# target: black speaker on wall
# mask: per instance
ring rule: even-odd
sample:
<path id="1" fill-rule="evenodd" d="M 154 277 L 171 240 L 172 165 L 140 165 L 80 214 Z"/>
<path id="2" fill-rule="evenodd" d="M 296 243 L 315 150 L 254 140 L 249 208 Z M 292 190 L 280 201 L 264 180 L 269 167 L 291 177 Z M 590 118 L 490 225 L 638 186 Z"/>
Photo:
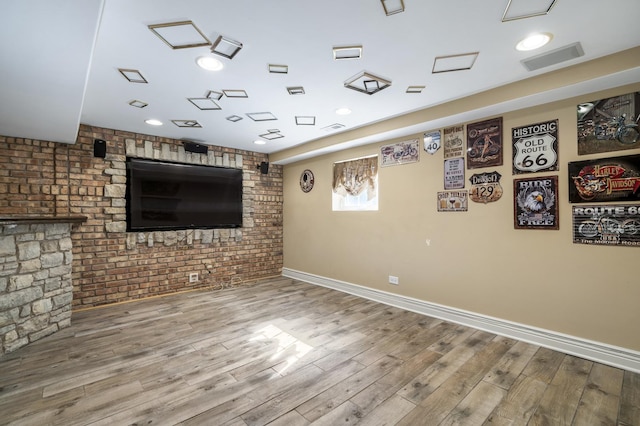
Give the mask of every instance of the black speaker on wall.
<path id="1" fill-rule="evenodd" d="M 207 154 L 208 150 L 208 146 L 207 145 L 203 145 L 193 142 L 188 142 L 186 141 L 182 144 L 184 144 L 185 151 L 193 153 Z"/>
<path id="2" fill-rule="evenodd" d="M 261 163 L 257 165 L 257 169 L 259 169 L 262 174 L 268 174 L 269 164 L 268 162 L 261 162 Z"/>
<path id="3" fill-rule="evenodd" d="M 99 158 L 105 158 L 106 156 L 106 141 L 101 139 L 95 139 L 94 142 L 94 157 Z"/>

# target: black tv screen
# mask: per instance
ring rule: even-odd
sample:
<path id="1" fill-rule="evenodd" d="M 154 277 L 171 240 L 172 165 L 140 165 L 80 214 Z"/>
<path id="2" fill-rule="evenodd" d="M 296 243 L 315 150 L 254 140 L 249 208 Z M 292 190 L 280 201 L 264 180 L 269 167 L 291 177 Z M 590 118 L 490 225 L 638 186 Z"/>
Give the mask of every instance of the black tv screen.
<path id="1" fill-rule="evenodd" d="M 218 167 L 183 164 L 127 158 L 127 231 L 170 230 L 201 228 L 229 228 L 242 226 L 242 170 Z"/>

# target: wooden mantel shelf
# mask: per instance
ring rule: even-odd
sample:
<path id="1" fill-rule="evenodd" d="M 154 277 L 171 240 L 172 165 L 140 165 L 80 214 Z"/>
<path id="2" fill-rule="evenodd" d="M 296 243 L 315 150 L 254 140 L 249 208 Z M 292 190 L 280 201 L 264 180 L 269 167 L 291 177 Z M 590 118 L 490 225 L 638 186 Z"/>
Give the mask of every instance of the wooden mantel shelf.
<path id="1" fill-rule="evenodd" d="M 0 216 L 0 225 L 9 225 L 32 224 L 68 223 L 81 223 L 87 220 L 87 216 L 76 215 L 72 216 Z"/>

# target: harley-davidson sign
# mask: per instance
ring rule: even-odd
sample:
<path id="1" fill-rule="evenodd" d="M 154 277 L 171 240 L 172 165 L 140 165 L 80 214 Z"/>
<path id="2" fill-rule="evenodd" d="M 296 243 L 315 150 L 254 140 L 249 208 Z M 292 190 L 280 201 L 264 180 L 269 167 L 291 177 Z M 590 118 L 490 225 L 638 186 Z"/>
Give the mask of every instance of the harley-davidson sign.
<path id="1" fill-rule="evenodd" d="M 513 173 L 516 174 L 545 171 L 553 171 L 558 170 L 558 120 L 544 122 L 515 128 L 512 129 L 513 153 Z"/>
<path id="2" fill-rule="evenodd" d="M 596 206 L 574 206 L 572 210 L 573 216 L 573 242 L 579 244 L 602 245 L 631 246 L 640 247 L 640 205 L 598 205 Z"/>
<path id="3" fill-rule="evenodd" d="M 471 200 L 475 202 L 487 203 L 496 201 L 501 198 L 503 191 L 499 181 L 501 177 L 500 173 L 493 171 L 495 172 L 475 174 L 470 177 L 471 187 L 469 195 Z"/>
<path id="4" fill-rule="evenodd" d="M 569 202 L 596 202 L 640 200 L 640 155 L 601 159 L 579 162 L 569 163 Z"/>

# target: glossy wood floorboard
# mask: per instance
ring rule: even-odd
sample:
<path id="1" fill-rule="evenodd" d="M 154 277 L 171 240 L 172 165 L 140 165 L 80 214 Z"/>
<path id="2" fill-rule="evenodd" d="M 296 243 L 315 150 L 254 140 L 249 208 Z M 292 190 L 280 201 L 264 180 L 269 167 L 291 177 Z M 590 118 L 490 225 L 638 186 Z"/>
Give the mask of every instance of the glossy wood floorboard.
<path id="1" fill-rule="evenodd" d="M 617 369 L 522 342 L 395 308 L 343 293 L 281 277 L 247 286 L 192 292 L 93 309 L 74 313 L 71 327 L 0 358 L 0 424 L 33 425 L 325 425 L 640 425 L 640 375 Z"/>

